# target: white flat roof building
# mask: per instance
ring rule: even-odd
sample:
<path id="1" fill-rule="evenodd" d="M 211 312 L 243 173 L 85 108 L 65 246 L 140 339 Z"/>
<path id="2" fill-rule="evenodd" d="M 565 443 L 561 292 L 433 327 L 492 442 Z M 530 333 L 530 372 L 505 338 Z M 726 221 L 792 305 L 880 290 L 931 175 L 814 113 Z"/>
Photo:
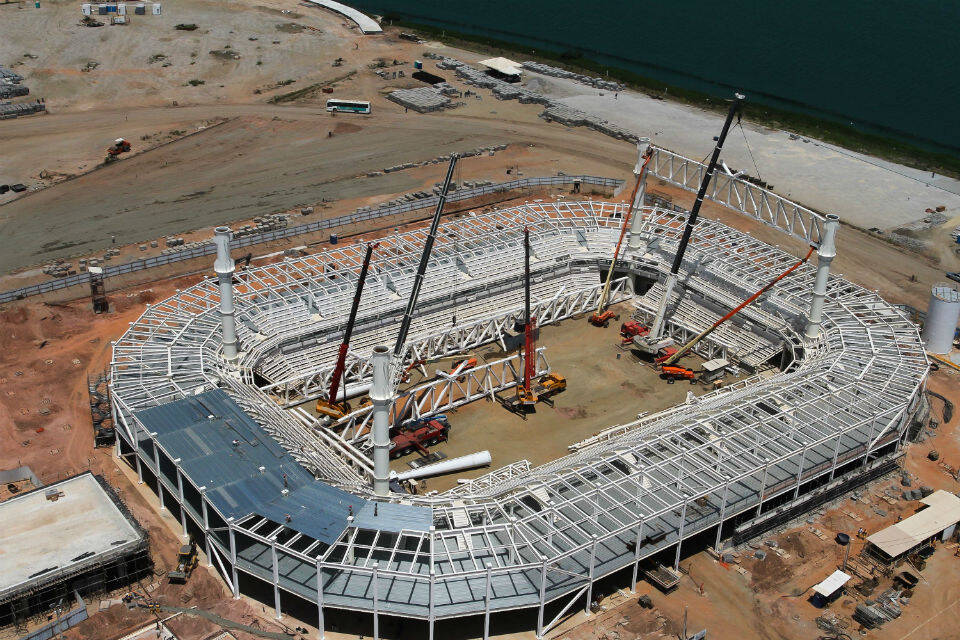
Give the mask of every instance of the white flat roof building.
<path id="1" fill-rule="evenodd" d="M 505 75 L 512 76 L 520 76 L 522 72 L 522 67 L 520 63 L 503 57 L 495 57 L 478 62 L 481 65 Z"/>
<path id="2" fill-rule="evenodd" d="M 868 537 L 867 540 L 875 547 L 890 557 L 897 557 L 931 538 L 947 531 L 947 537 L 952 534 L 954 526 L 960 521 L 960 498 L 950 492 L 939 490 L 921 500 L 927 507 L 915 514 Z"/>
<path id="3" fill-rule="evenodd" d="M 28 492 L 0 503 L 0 601 L 11 594 L 94 564 L 142 542 L 144 536 L 121 511 L 92 474 L 84 474 Z"/>

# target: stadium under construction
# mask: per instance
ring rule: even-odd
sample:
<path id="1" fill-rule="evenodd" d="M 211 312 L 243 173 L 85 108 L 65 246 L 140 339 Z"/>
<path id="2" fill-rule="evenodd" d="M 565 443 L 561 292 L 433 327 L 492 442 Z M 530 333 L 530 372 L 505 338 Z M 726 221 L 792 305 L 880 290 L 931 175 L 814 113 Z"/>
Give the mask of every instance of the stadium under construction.
<path id="1" fill-rule="evenodd" d="M 839 220 L 804 208 L 730 174 L 652 146 L 636 166 L 638 188 L 630 202 L 555 199 L 446 219 L 433 229 L 418 228 L 381 237 L 366 270 L 362 242 L 238 271 L 230 255 L 230 229 L 218 229 L 216 275 L 148 307 L 114 345 L 109 384 L 118 450 L 195 540 L 235 594 L 272 592 L 277 617 L 292 597 L 315 606 L 322 638 L 325 611 L 342 610 L 371 614 L 375 637 L 381 615 L 424 620 L 432 639 L 437 620 L 476 615 L 488 636 L 493 613 L 524 609 L 536 612 L 536 635 L 545 635 L 572 607 L 590 607 L 595 582 L 617 573 L 631 591 L 644 567 L 676 568 L 684 551 L 748 538 L 891 469 L 920 402 L 929 365 L 917 329 L 898 308 L 830 271 Z M 717 326 L 692 349 L 706 359 L 724 359 L 750 374 L 734 383 L 689 396 L 686 402 L 585 437 L 567 456 L 536 466 L 513 461 L 440 493 L 410 494 L 388 473 L 389 430 L 519 386 L 528 362 L 539 376 L 549 372 L 549 348 L 512 356 L 507 346 L 532 315 L 540 326 L 588 314 L 613 301 L 632 309 L 633 320 L 679 346 Z M 690 212 L 650 202 L 643 184 L 647 168 L 651 176 L 691 190 L 814 247 L 817 259 L 810 263 L 714 220 L 691 220 Z M 468 364 L 397 391 L 402 371 L 441 357 L 462 355 L 489 343 L 501 343 L 508 355 L 496 361 Z M 306 402 L 326 399 L 335 368 L 346 397 L 369 395 L 371 402 L 326 419 L 303 409 Z M 348 315 L 356 318 L 342 368 L 335 367 Z M 723 325 L 716 322 L 760 289 L 764 293 Z M 529 236 L 529 267 L 524 267 L 524 235 Z M 367 279 L 362 296 L 356 295 L 361 270 Z"/>

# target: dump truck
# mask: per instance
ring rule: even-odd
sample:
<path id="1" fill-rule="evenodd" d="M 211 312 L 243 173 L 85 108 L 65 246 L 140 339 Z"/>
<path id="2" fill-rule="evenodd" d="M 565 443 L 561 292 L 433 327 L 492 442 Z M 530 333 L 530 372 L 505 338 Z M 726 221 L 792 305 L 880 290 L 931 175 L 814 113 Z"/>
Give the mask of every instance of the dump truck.
<path id="1" fill-rule="evenodd" d="M 196 543 L 192 540 L 189 544 L 181 546 L 178 555 L 176 569 L 168 572 L 168 579 L 170 583 L 185 583 L 189 578 L 198 563 Z"/>

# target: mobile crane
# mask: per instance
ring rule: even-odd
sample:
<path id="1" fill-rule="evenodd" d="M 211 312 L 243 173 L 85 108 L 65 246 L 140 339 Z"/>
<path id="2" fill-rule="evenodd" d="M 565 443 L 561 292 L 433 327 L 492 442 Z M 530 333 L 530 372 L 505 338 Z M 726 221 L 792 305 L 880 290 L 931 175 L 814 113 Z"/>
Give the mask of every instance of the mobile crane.
<path id="1" fill-rule="evenodd" d="M 367 275 L 372 254 L 378 243 L 371 243 L 366 245 L 366 251 L 359 275 L 357 285 L 343 339 L 339 349 L 337 360 L 331 376 L 330 389 L 326 399 L 319 399 L 316 404 L 317 413 L 335 420 L 343 417 L 352 410 L 346 399 L 346 390 L 344 384 L 343 401 L 339 401 L 340 384 L 344 373 L 346 357 L 355 323 L 361 297 Z"/>

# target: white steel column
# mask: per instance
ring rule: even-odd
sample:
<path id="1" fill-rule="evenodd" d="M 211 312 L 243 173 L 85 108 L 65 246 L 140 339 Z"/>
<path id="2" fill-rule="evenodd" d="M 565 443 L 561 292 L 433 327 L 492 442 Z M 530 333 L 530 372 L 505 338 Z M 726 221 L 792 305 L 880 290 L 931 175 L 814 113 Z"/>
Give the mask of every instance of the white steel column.
<path id="1" fill-rule="evenodd" d="M 211 549 L 211 533 L 209 527 L 208 509 L 206 495 L 206 486 L 200 487 L 203 525 L 205 544 L 205 551 L 207 558 L 207 562 L 208 566 L 213 566 L 213 559 Z"/>
<path id="2" fill-rule="evenodd" d="M 725 513 L 727 497 L 729 486 L 729 482 L 724 484 L 722 496 L 721 506 L 717 528 L 717 533 L 714 548 L 715 552 L 719 553 L 721 541 L 722 528 L 725 517 Z"/>
<path id="3" fill-rule="evenodd" d="M 176 465 L 178 494 L 180 506 L 180 518 L 183 531 L 183 537 L 186 539 L 188 535 L 185 500 L 183 488 L 183 478 L 182 473 L 179 467 L 179 458 L 173 461 Z"/>
<path id="4" fill-rule="evenodd" d="M 372 361 L 372 385 L 369 397 L 373 404 L 373 423 L 372 436 L 374 469 L 373 478 L 373 489 L 376 496 L 387 496 L 389 492 L 389 448 L 390 444 L 389 429 L 389 415 L 390 405 L 393 399 L 393 382 L 390 350 L 385 346 L 379 345 L 373 348 Z"/>
<path id="5" fill-rule="evenodd" d="M 484 607 L 484 631 L 483 640 L 489 640 L 490 620 L 491 582 L 492 563 L 486 561 L 486 585 Z"/>
<path id="6" fill-rule="evenodd" d="M 539 601 L 536 636 L 538 638 L 542 638 L 544 633 L 543 629 L 545 602 L 545 593 L 547 577 L 547 558 L 541 554 L 540 556 L 541 564 L 541 578 L 539 592 Z"/>
<path id="7" fill-rule="evenodd" d="M 237 555 L 236 544 L 236 534 L 231 522 L 234 518 L 230 517 L 228 523 L 228 528 L 230 549 L 231 565 L 231 572 L 233 592 L 233 598 L 238 600 L 240 596 L 238 585 Z"/>
<path id="8" fill-rule="evenodd" d="M 372 587 L 373 609 L 373 636 L 374 640 L 379 640 L 379 631 L 378 592 L 378 575 L 379 563 L 375 562 L 372 567 Z"/>
<path id="9" fill-rule="evenodd" d="M 585 615 L 588 616 L 591 614 L 590 605 L 591 605 L 594 577 L 594 569 L 596 554 L 597 540 L 598 538 L 596 534 L 592 534 L 592 542 L 590 552 L 590 558 L 588 575 L 589 583 L 587 589 L 586 596 Z"/>
<path id="10" fill-rule="evenodd" d="M 323 609 L 323 589 L 322 566 L 320 558 L 318 558 L 316 562 L 317 574 L 316 583 L 317 581 L 317 595 L 318 627 L 318 636 L 319 640 L 325 640 L 325 623 Z"/>
<path id="11" fill-rule="evenodd" d="M 136 470 L 138 478 L 138 484 L 143 484 L 143 478 L 142 465 L 140 457 L 136 451 L 134 457 L 136 465 Z M 117 436 L 118 440 L 119 445 L 119 436 Z"/>
<path id="12" fill-rule="evenodd" d="M 428 622 L 428 636 L 429 640 L 434 640 L 434 625 L 435 621 L 434 604 L 434 590 L 436 574 L 434 569 L 431 568 L 429 576 L 429 582 L 428 597 L 429 601 Z"/>
<path id="13" fill-rule="evenodd" d="M 839 226 L 839 216 L 832 214 L 827 214 L 818 249 L 818 264 L 808 320 L 805 330 L 805 337 L 809 340 L 816 339 L 819 335 L 826 295 L 831 262 L 836 255 L 835 240 L 836 233 Z"/>
<path id="14" fill-rule="evenodd" d="M 231 363 L 236 361 L 238 356 L 235 312 L 233 302 L 233 276 L 235 268 L 235 264 L 230 254 L 229 243 L 233 233 L 229 227 L 217 227 L 215 231 L 216 259 L 214 265 L 214 269 L 218 276 L 220 291 L 220 301 L 219 308 L 221 320 L 223 351 L 224 359 Z"/>
<path id="15" fill-rule="evenodd" d="M 689 501 L 685 500 L 681 512 L 680 527 L 679 525 L 677 547 L 674 566 L 675 571 L 679 569 L 682 542 L 685 525 L 687 505 Z"/>
<path id="16" fill-rule="evenodd" d="M 279 584 L 279 574 L 278 563 L 277 544 L 276 537 L 272 537 L 271 542 L 272 570 L 273 576 L 273 585 L 275 609 L 275 616 L 277 620 L 282 619 L 280 600 Z"/>
<path id="17" fill-rule="evenodd" d="M 645 523 L 642 517 L 637 527 L 637 534 L 636 538 L 634 560 L 632 570 L 632 575 L 630 587 L 630 593 L 636 593 L 636 586 L 638 579 L 638 574 L 643 532 L 643 528 Z"/>
<path id="18" fill-rule="evenodd" d="M 157 433 L 154 432 L 150 434 L 152 436 L 153 454 L 156 472 L 157 492 L 159 500 L 159 505 L 161 510 L 166 510 L 163 492 L 163 486 L 161 476 L 159 449 L 156 439 Z"/>

